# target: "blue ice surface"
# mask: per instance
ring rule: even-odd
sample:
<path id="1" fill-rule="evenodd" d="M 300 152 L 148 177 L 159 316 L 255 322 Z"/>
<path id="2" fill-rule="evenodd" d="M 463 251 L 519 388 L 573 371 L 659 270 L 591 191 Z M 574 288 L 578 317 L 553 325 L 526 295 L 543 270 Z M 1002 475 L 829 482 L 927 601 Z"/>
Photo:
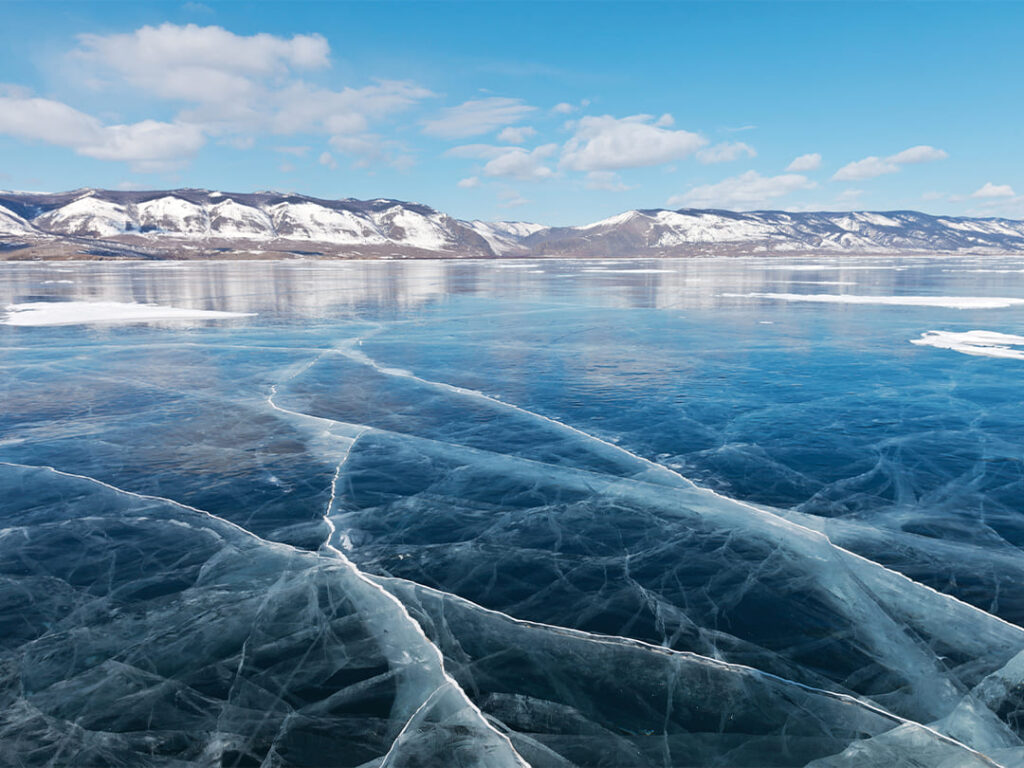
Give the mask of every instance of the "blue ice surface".
<path id="1" fill-rule="evenodd" d="M 899 296 L 1024 298 L 1024 264 L 995 257 L 807 260 L 778 257 L 721 260 L 483 262 L 479 261 L 0 264 L 0 307 L 33 302 L 106 301 L 254 313 L 238 318 L 0 327 L 0 693 L 0 765 L 878 765 L 1016 765 L 1024 761 L 1024 406 L 1019 395 L 1024 361 L 910 344 L 928 331 L 1022 333 L 1024 308 L 967 309 L 892 304 Z M 883 296 L 888 305 L 794 301 L 792 293 Z"/>

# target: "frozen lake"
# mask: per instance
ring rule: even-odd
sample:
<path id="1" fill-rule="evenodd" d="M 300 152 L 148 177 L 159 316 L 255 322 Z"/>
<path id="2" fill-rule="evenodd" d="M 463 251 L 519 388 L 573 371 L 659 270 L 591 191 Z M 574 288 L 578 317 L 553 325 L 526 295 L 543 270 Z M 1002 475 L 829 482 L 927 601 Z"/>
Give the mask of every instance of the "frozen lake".
<path id="1" fill-rule="evenodd" d="M 1024 764 L 1024 263 L 1019 258 L 775 259 L 726 260 L 113 263 L 0 263 L 0 764 L 34 765 L 269 766 L 1015 766 Z"/>

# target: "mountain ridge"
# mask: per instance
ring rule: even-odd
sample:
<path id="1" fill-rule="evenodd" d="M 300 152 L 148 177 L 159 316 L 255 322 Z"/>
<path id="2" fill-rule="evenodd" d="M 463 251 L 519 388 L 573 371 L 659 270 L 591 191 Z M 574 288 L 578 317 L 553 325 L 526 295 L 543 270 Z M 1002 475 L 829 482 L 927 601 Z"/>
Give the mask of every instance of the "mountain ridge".
<path id="1" fill-rule="evenodd" d="M 369 200 L 320 198 L 291 192 L 264 191 L 247 193 L 188 188 L 169 190 L 107 190 L 88 188 L 56 193 L 0 191 L 0 259 L 77 258 L 81 259 L 132 258 L 162 259 L 307 257 L 344 258 L 659 257 L 830 254 L 1024 253 L 1024 220 L 939 216 L 913 211 L 790 212 L 769 210 L 740 212 L 717 209 L 634 209 L 587 225 L 557 227 L 514 221 L 461 221 L 426 204 L 386 198 Z"/>

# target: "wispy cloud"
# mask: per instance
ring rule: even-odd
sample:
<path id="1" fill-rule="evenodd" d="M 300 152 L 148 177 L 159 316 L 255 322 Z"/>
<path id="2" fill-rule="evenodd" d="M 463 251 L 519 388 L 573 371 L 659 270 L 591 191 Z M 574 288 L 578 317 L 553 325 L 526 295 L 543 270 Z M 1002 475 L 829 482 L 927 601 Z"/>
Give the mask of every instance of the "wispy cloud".
<path id="1" fill-rule="evenodd" d="M 449 139 L 460 139 L 488 133 L 510 124 L 518 122 L 534 112 L 536 108 L 525 103 L 520 98 L 490 97 L 485 99 L 467 101 L 457 106 L 443 109 L 439 116 L 423 122 L 423 132 L 428 135 Z"/>
<path id="2" fill-rule="evenodd" d="M 799 173 L 812 171 L 820 168 L 822 158 L 819 153 L 809 153 L 797 157 L 786 167 L 786 171 Z"/>
<path id="3" fill-rule="evenodd" d="M 926 145 L 917 145 L 885 158 L 871 156 L 849 163 L 838 170 L 832 177 L 836 181 L 864 180 L 898 172 L 902 165 L 926 163 L 948 158 L 948 154 L 943 150 Z"/>
<path id="4" fill-rule="evenodd" d="M 703 164 L 714 164 L 734 161 L 743 158 L 754 158 L 758 153 L 750 146 L 743 142 L 724 142 L 699 150 L 696 154 L 697 160 Z"/>
<path id="5" fill-rule="evenodd" d="M 765 177 L 752 170 L 714 184 L 697 186 L 682 194 L 671 197 L 668 201 L 668 206 L 680 206 L 735 208 L 759 206 L 797 191 L 811 189 L 818 185 L 803 175 L 795 174 L 786 174 L 770 177 Z"/>

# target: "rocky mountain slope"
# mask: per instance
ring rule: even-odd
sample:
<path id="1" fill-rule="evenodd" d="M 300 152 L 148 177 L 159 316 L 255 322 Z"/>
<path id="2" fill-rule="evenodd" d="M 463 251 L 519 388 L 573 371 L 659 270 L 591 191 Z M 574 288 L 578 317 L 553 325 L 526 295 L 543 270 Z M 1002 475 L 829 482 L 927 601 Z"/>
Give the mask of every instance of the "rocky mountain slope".
<path id="1" fill-rule="evenodd" d="M 736 212 L 717 210 L 635 210 L 585 226 L 549 227 L 521 222 L 460 221 L 422 204 L 389 200 L 328 200 L 277 192 L 233 193 L 191 189 L 167 191 L 113 191 L 89 189 L 63 193 L 0 193 L 0 258 L 270 258 L 292 256 L 364 258 L 482 258 L 532 256 L 594 257 L 736 255 L 742 254 L 1024 252 L 1024 221 L 935 216 L 910 211 L 793 213 L 777 211 Z"/>

